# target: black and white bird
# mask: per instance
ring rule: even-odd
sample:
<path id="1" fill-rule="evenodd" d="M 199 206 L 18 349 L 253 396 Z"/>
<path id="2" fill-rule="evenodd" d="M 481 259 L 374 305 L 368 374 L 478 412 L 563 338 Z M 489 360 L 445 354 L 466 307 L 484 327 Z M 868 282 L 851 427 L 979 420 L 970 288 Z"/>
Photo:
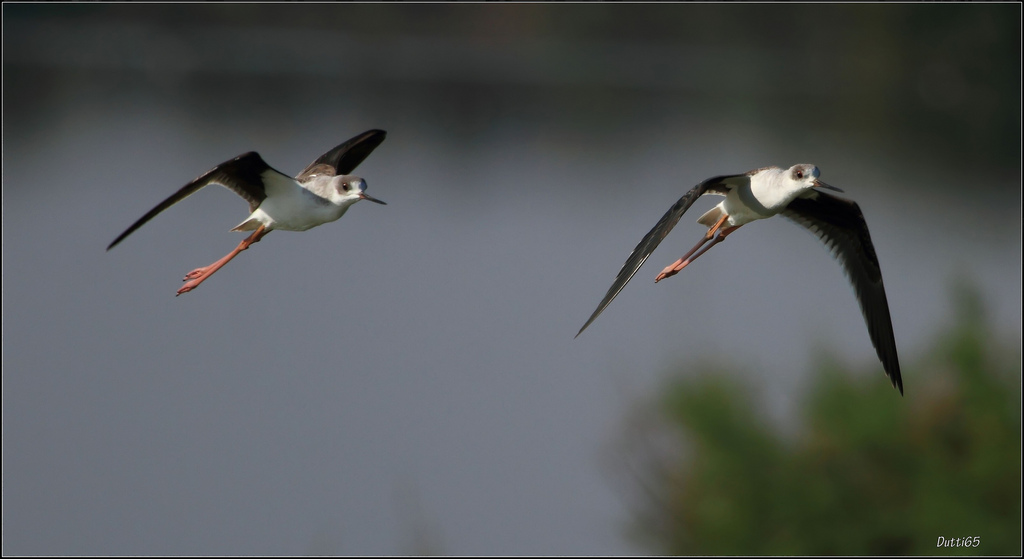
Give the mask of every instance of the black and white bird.
<path id="1" fill-rule="evenodd" d="M 871 341 L 890 381 L 903 395 L 903 386 L 890 314 L 878 260 L 861 210 L 855 202 L 838 197 L 821 190 L 842 191 L 819 180 L 819 168 L 809 164 L 799 164 L 788 168 L 766 167 L 738 175 L 717 176 L 699 183 L 678 200 L 634 249 L 599 305 L 577 334 L 582 333 L 614 299 L 695 201 L 704 194 L 724 195 L 724 200 L 696 220 L 709 229 L 703 238 L 681 258 L 667 267 L 655 278 L 655 282 L 676 274 L 708 250 L 747 223 L 781 214 L 810 230 L 820 238 L 839 261 L 851 282 L 866 322 Z"/>
<path id="2" fill-rule="evenodd" d="M 211 265 L 195 269 L 184 277 L 185 284 L 177 291 L 178 295 L 191 291 L 241 252 L 273 230 L 303 231 L 339 219 L 352 205 L 361 200 L 386 204 L 364 193 L 367 186 L 365 179 L 349 174 L 385 139 L 386 131 L 369 130 L 346 141 L 318 158 L 294 178 L 288 176 L 272 168 L 255 152 L 249 152 L 217 166 L 184 186 L 143 216 L 122 233 L 107 247 L 108 251 L 158 214 L 208 185 L 220 184 L 248 201 L 251 215 L 231 231 L 254 231 L 231 252 Z"/>

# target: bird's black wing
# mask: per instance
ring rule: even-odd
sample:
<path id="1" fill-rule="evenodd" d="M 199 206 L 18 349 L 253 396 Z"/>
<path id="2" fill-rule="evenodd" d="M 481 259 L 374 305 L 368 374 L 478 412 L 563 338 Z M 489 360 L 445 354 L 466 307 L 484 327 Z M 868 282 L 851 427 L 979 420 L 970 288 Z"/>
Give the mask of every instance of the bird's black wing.
<path id="1" fill-rule="evenodd" d="M 313 175 L 323 175 L 332 176 L 349 174 L 376 148 L 383 142 L 386 136 L 386 131 L 373 129 L 358 135 L 337 146 L 314 161 L 295 178 L 301 182 Z"/>
<path id="2" fill-rule="evenodd" d="M 781 214 L 808 229 L 824 242 L 834 257 L 838 259 L 852 284 L 868 328 L 870 338 L 884 369 L 892 384 L 903 394 L 903 387 L 897 352 L 887 299 L 878 261 L 865 220 L 858 205 L 854 202 L 815 190 L 810 197 L 794 199 Z"/>
<path id="3" fill-rule="evenodd" d="M 698 198 L 706 193 L 724 195 L 737 184 L 736 180 L 749 180 L 749 174 L 712 177 L 698 184 L 680 198 L 664 215 L 654 227 L 649 231 L 635 248 L 622 267 L 608 291 L 594 312 L 579 331 L 577 337 L 596 319 L 631 279 L 650 255 L 678 222 L 681 217 Z"/>
<path id="4" fill-rule="evenodd" d="M 219 184 L 228 188 L 249 202 L 250 211 L 254 211 L 266 197 L 263 176 L 264 172 L 280 173 L 268 166 L 256 152 L 249 152 L 219 165 L 187 184 L 144 215 L 122 233 L 107 247 L 108 251 L 137 229 L 163 211 L 210 184 Z"/>

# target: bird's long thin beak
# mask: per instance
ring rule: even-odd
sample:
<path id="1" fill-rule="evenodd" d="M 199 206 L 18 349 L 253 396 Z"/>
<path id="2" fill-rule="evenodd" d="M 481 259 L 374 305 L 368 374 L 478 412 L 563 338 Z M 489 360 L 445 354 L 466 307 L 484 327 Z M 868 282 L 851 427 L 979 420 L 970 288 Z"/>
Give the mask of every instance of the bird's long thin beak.
<path id="1" fill-rule="evenodd" d="M 386 205 L 386 203 L 378 199 L 372 197 L 364 193 L 360 193 L 360 199 L 361 199 L 377 203 L 382 205 Z"/>
<path id="2" fill-rule="evenodd" d="M 814 187 L 823 188 L 831 190 L 838 192 L 844 192 L 844 191 L 836 187 L 830 185 L 819 180 L 815 180 L 813 185 Z"/>

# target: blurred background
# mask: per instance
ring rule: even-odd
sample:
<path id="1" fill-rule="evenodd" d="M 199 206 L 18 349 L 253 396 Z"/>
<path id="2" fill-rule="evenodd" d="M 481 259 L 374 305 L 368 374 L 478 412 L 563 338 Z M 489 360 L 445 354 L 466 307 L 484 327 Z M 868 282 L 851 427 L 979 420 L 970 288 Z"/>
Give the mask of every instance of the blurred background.
<path id="1" fill-rule="evenodd" d="M 587 4 L 253 5 L 3 4 L 3 552 L 16 555 L 263 554 L 1007 553 L 1020 554 L 1021 84 L 1020 5 L 627 5 Z M 694 221 L 716 201 L 699 201 L 600 319 L 574 340 L 632 248 L 681 194 L 708 176 L 810 162 L 863 209 L 881 263 L 904 373 L 906 397 L 888 387 L 847 280 L 818 240 L 785 219 L 757 222 L 668 282 L 651 281 L 704 233 Z M 285 174 L 295 174 L 323 152 L 369 127 L 386 129 L 389 137 L 357 170 L 386 206 L 358 204 L 340 221 L 302 233 L 275 232 L 187 296 L 173 297 L 184 273 L 224 255 L 243 238 L 227 231 L 247 216 L 246 204 L 226 189 L 207 189 L 161 215 L 107 254 L 103 249 L 122 230 L 180 186 L 221 162 L 253 149 Z M 935 548 L 937 537 L 980 536 L 978 549 Z"/>

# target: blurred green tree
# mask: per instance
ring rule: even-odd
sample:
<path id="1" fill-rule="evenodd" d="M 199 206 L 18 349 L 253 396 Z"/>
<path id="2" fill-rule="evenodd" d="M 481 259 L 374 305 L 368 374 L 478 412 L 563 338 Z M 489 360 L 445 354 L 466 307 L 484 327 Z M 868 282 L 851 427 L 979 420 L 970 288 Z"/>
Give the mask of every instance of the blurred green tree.
<path id="1" fill-rule="evenodd" d="M 633 529 L 655 551 L 672 554 L 888 555 L 907 554 L 1021 555 L 1021 355 L 1019 349 L 1002 346 L 988 329 L 980 298 L 974 290 L 961 286 L 956 289 L 954 325 L 940 334 L 928 356 L 903 372 L 910 380 L 906 398 L 899 398 L 882 374 L 854 375 L 833 363 L 825 363 L 808 397 L 799 434 L 787 439 L 772 429 L 734 376 L 718 371 L 672 382 L 658 406 L 659 417 L 635 426 L 627 434 L 631 483 L 642 489 Z M 977 546 L 936 547 L 940 538 L 978 537 Z"/>

